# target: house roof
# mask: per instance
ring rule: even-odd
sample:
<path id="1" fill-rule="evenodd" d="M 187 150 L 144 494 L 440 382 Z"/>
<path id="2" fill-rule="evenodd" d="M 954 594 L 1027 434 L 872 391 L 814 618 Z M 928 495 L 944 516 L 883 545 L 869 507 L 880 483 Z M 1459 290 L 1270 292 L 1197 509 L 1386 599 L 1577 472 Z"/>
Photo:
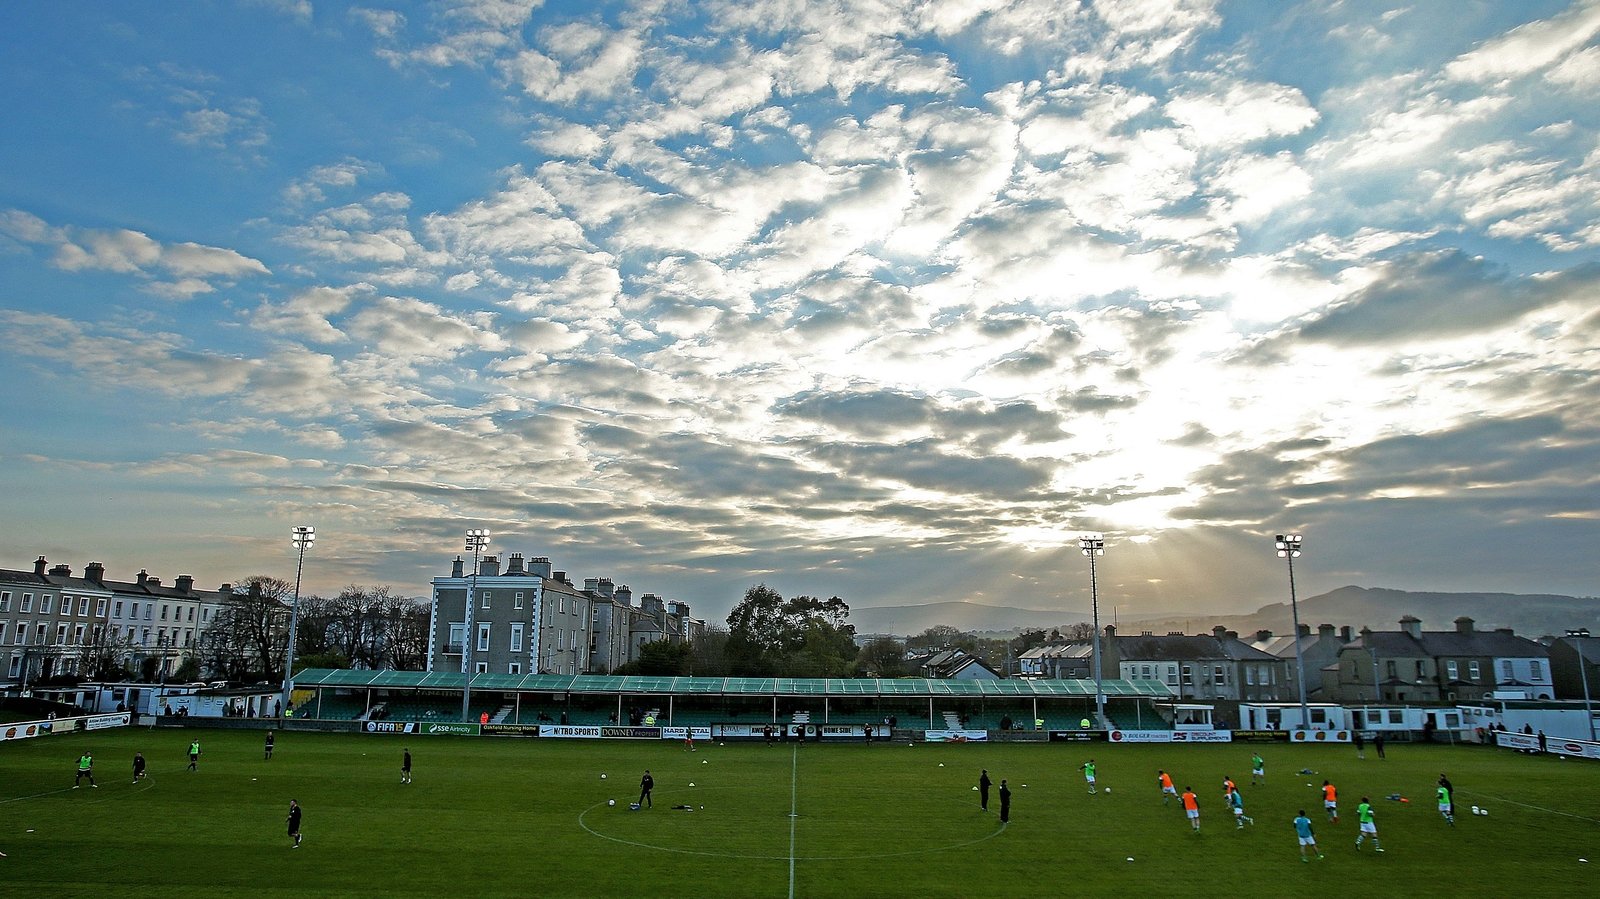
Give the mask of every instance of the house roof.
<path id="1" fill-rule="evenodd" d="M 1278 661 L 1277 657 L 1254 647 L 1239 639 L 1212 635 L 1192 635 L 1170 634 L 1162 635 L 1117 636 L 1112 638 L 1120 658 L 1126 661 L 1136 660 L 1169 661 Z"/>
<path id="2" fill-rule="evenodd" d="M 1404 631 L 1368 631 L 1345 647 L 1365 652 L 1371 648 L 1379 657 L 1398 658 L 1469 657 L 1516 658 L 1547 658 L 1549 653 L 1547 648 L 1530 639 L 1499 631 L 1422 631 L 1420 639 Z"/>

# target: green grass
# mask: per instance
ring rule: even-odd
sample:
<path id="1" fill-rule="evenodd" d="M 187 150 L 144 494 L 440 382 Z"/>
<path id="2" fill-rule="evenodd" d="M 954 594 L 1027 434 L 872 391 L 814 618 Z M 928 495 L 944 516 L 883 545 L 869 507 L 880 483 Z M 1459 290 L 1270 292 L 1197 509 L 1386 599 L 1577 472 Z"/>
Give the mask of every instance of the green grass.
<path id="1" fill-rule="evenodd" d="M 1042 744 L 726 746 L 705 743 L 691 755 L 675 742 L 614 742 L 279 733 L 274 761 L 263 762 L 259 732 L 125 729 L 0 743 L 0 884 L 0 894 L 154 896 L 789 896 L 795 896 L 1160 895 L 1486 895 L 1547 889 L 1595 895 L 1600 848 L 1595 765 L 1479 748 L 1392 746 L 1387 760 L 1358 760 L 1348 747 Z M 1201 797 L 1203 833 L 1193 835 L 1179 810 L 1161 805 L 1155 782 L 1158 766 Z M 979 811 L 974 785 L 981 766 L 1014 787 L 1011 825 Z M 1363 793 L 1373 798 L 1385 854 L 1354 850 L 1354 809 Z M 1309 811 L 1326 859 L 1302 865 L 1290 821 L 1300 807 Z M 1435 811 L 1432 787 L 1441 770 L 1451 774 L 1463 813 L 1452 830 Z M 1224 774 L 1238 782 L 1256 826 L 1237 832 L 1219 797 Z M 1316 788 L 1325 776 L 1339 785 L 1344 816 L 1336 827 L 1325 822 Z M 70 789 L 76 757 L 86 747 L 94 751 L 99 789 Z M 304 847 L 291 851 L 283 821 L 291 797 L 305 806 Z M 653 811 L 628 811 L 646 766 L 657 779 Z M 1096 756 L 1103 793 L 1087 795 L 1077 765 Z M 1267 760 L 1269 784 L 1249 785 L 1249 756 L 1258 748 Z M 133 751 L 145 752 L 151 776 L 139 785 L 129 783 Z M 415 755 L 415 784 L 397 782 L 402 746 Z M 204 742 L 199 772 L 184 771 L 190 735 Z M 1464 812 L 1473 803 L 1490 808 L 1487 819 Z M 1411 798 L 1409 805 L 1384 800 L 1393 791 Z"/>

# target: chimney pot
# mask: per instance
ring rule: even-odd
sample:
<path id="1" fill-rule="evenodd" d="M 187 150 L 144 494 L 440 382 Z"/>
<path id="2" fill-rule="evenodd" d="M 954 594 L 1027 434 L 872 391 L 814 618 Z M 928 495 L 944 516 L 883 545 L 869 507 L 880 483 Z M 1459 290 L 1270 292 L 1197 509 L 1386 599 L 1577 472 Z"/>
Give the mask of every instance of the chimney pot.
<path id="1" fill-rule="evenodd" d="M 189 575 L 179 575 L 175 581 L 175 586 L 178 591 L 185 593 L 191 592 L 193 585 L 193 577 Z"/>
<path id="2" fill-rule="evenodd" d="M 1332 638 L 1335 633 L 1335 626 L 1331 624 L 1325 623 L 1318 626 L 1319 639 L 1325 639 Z"/>
<path id="3" fill-rule="evenodd" d="M 1340 637 L 1343 642 L 1352 642 L 1352 631 L 1350 625 L 1346 625 L 1340 628 Z"/>
<path id="4" fill-rule="evenodd" d="M 552 572 L 551 565 L 551 560 L 547 557 L 534 557 L 531 562 L 529 569 L 530 574 L 541 577 L 547 578 L 551 577 Z"/>
<path id="5" fill-rule="evenodd" d="M 50 568 L 50 576 L 71 577 L 71 567 L 65 564 L 58 564 Z"/>
<path id="6" fill-rule="evenodd" d="M 1474 633 L 1474 619 L 1467 616 L 1462 616 L 1455 619 L 1454 622 L 1459 633 Z"/>
<path id="7" fill-rule="evenodd" d="M 1226 626 L 1218 625 L 1213 627 L 1212 631 L 1215 638 L 1220 639 L 1225 638 L 1227 631 Z"/>
<path id="8" fill-rule="evenodd" d="M 497 554 L 480 557 L 478 573 L 480 577 L 487 576 L 491 577 L 499 575 L 499 558 Z"/>
<path id="9" fill-rule="evenodd" d="M 1263 629 L 1255 632 L 1255 638 L 1257 642 L 1266 642 L 1272 639 L 1273 633 L 1269 630 Z"/>
<path id="10" fill-rule="evenodd" d="M 1306 637 L 1310 635 L 1310 624 L 1299 624 L 1297 632 L 1299 637 Z"/>
<path id="11" fill-rule="evenodd" d="M 464 578 L 464 560 L 461 556 L 457 556 L 453 561 L 451 578 Z"/>
<path id="12" fill-rule="evenodd" d="M 48 563 L 45 556 L 41 555 L 35 562 L 34 567 L 35 576 L 44 577 Z"/>
<path id="13" fill-rule="evenodd" d="M 97 583 L 103 583 L 104 579 L 104 567 L 101 563 L 92 561 L 85 566 L 85 571 L 84 575 L 85 579 Z"/>
<path id="14" fill-rule="evenodd" d="M 136 577 L 136 585 L 143 586 L 149 579 L 149 575 L 145 569 L 141 569 Z M 255 591 L 259 592 L 259 585 L 252 585 Z"/>

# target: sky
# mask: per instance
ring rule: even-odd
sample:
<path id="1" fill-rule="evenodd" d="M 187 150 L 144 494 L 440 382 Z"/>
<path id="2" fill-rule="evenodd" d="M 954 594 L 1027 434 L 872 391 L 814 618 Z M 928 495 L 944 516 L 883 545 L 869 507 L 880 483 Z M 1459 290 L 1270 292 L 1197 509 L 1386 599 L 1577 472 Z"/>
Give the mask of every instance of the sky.
<path id="1" fill-rule="evenodd" d="M 678 601 L 715 622 L 755 583 L 869 607 L 955 600 L 1082 613 L 1092 600 L 1079 534 L 1104 533 L 1096 599 L 1117 617 L 1248 611 L 1290 593 L 1273 534 L 1305 534 L 1294 583 L 1300 597 L 1344 586 L 1595 595 L 1600 539 L 1600 1 L 1224 2 L 1217 0 L 642 0 L 638 2 L 241 0 L 132 5 L 26 2 L 0 4 L 0 416 L 0 567 L 103 561 L 109 578 L 191 575 L 208 588 L 256 574 L 294 577 L 291 526 L 316 527 L 303 588 L 326 595 L 354 582 L 425 596 L 475 527 L 492 531 L 492 547 Z"/>

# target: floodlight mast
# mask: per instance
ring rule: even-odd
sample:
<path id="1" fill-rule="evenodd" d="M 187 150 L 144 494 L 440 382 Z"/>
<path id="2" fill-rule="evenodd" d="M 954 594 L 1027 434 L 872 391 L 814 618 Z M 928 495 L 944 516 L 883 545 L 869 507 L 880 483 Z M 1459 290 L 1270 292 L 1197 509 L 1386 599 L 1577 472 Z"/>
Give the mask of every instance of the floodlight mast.
<path id="1" fill-rule="evenodd" d="M 1305 674 L 1300 627 L 1297 606 L 1297 598 L 1294 577 L 1293 560 L 1301 555 L 1304 539 L 1300 534 L 1280 534 L 1275 536 L 1275 546 L 1278 557 L 1286 559 L 1288 568 L 1297 668 L 1297 682 L 1299 698 L 1302 713 L 1301 724 L 1302 729 L 1309 729 L 1311 725 L 1306 697 Z"/>
<path id="2" fill-rule="evenodd" d="M 462 670 L 464 677 L 462 711 L 462 722 L 469 722 L 470 706 L 471 680 L 473 676 L 472 663 L 472 652 L 474 636 L 472 632 L 474 595 L 479 569 L 480 556 L 487 545 L 491 542 L 489 532 L 484 529 L 469 529 L 466 534 L 465 549 L 473 553 L 473 568 L 469 579 L 465 602 L 462 647 Z"/>
<path id="3" fill-rule="evenodd" d="M 315 529 L 309 526 L 295 526 L 292 530 L 292 545 L 297 553 L 297 566 L 289 635 L 286 649 L 285 668 L 279 714 L 287 718 L 292 694 L 294 653 L 297 636 L 298 605 L 300 597 L 304 558 L 306 551 L 315 544 Z"/>
<path id="4" fill-rule="evenodd" d="M 1105 542 L 1102 534 L 1084 534 L 1079 538 L 1080 550 L 1090 560 L 1093 639 L 1093 671 L 1096 688 L 1096 724 L 1103 726 L 1105 697 L 1103 690 L 1101 644 L 1101 634 L 1098 615 L 1096 557 L 1105 554 Z"/>

